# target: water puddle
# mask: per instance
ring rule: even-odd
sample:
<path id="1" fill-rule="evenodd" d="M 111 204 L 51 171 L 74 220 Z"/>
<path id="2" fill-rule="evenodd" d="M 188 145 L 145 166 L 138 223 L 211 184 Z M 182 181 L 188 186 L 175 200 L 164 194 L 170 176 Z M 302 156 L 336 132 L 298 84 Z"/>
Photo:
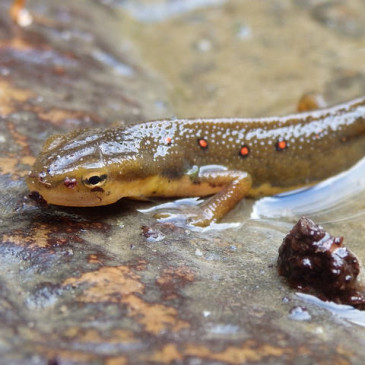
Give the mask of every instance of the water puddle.
<path id="1" fill-rule="evenodd" d="M 299 217 L 303 215 L 311 215 L 320 218 L 337 209 L 341 209 L 341 217 L 335 220 L 338 221 L 350 220 L 365 214 L 365 157 L 349 170 L 326 180 L 312 187 L 271 197 L 266 197 L 255 202 L 251 215 L 251 219 L 261 219 L 266 218 L 273 219 L 289 217 Z M 359 205 L 358 209 L 354 210 L 354 205 Z"/>
<path id="2" fill-rule="evenodd" d="M 323 301 L 318 298 L 314 296 L 302 293 L 296 293 L 297 296 L 302 300 L 308 303 L 324 309 L 328 311 L 335 317 L 360 326 L 365 327 L 365 312 L 358 310 L 353 307 L 349 305 L 335 304 L 337 303 Z"/>

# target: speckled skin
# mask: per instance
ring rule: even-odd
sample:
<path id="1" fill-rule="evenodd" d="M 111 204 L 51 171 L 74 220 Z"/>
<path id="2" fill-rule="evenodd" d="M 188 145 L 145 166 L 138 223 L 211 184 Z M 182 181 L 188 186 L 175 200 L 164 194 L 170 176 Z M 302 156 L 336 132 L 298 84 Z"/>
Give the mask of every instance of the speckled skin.
<path id="1" fill-rule="evenodd" d="M 92 206 L 112 203 L 123 197 L 144 198 L 150 196 L 204 196 L 220 191 L 221 199 L 217 196 L 204 206 L 209 212 L 208 223 L 218 219 L 234 206 L 243 196 L 274 193 L 278 190 L 284 190 L 318 181 L 335 174 L 349 167 L 365 155 L 365 97 L 351 102 L 327 109 L 276 118 L 250 119 L 206 119 L 157 121 L 141 123 L 125 129 L 119 128 L 104 130 L 87 129 L 73 132 L 64 136 L 53 136 L 47 141 L 30 174 L 27 182 L 31 191 L 36 191 L 49 203 L 61 205 Z M 88 183 L 91 176 L 105 176 L 104 181 L 92 180 L 93 184 Z M 246 155 L 239 154 L 244 145 Z M 224 209 L 218 208 L 219 203 L 225 205 Z M 203 168 L 208 165 L 219 165 L 214 167 Z"/>

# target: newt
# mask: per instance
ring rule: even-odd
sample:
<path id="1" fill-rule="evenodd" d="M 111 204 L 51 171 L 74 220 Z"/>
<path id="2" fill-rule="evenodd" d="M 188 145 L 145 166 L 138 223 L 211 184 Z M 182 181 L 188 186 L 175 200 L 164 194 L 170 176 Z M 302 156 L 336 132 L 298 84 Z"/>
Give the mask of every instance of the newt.
<path id="1" fill-rule="evenodd" d="M 144 199 L 156 197 L 175 197 L 212 196 L 201 204 L 199 214 L 190 218 L 190 223 L 199 226 L 206 226 L 220 219 L 245 197 L 255 197 L 273 194 L 315 183 L 345 170 L 365 156 L 365 96 L 334 107 L 294 114 L 282 117 L 203 119 L 181 119 L 144 122 L 125 128 L 97 129 L 80 129 L 65 135 L 54 135 L 47 140 L 27 179 L 28 186 L 33 195 L 49 204 L 84 207 L 109 205 L 124 197 L 135 199 Z"/>

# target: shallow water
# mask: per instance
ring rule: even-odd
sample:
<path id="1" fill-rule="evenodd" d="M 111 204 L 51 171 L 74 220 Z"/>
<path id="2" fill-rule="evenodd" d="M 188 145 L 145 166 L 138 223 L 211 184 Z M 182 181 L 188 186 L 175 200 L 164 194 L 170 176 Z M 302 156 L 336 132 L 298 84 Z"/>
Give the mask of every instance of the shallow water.
<path id="1" fill-rule="evenodd" d="M 316 221 L 327 218 L 331 220 L 318 223 L 328 223 L 333 220 L 340 221 L 350 220 L 362 216 L 365 212 L 364 208 L 365 200 L 365 159 L 362 159 L 349 170 L 328 179 L 311 187 L 289 192 L 272 197 L 262 198 L 255 202 L 251 215 L 251 219 L 290 217 L 299 217 L 303 215 L 311 215 Z"/>

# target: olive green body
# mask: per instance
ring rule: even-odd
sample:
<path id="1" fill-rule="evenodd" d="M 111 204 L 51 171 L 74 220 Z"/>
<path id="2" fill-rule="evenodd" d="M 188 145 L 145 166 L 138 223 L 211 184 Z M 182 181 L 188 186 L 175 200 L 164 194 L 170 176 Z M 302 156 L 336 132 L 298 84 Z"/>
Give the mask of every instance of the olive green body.
<path id="1" fill-rule="evenodd" d="M 39 193 L 49 203 L 64 205 L 102 205 L 111 203 L 122 197 L 144 198 L 150 196 L 171 196 L 208 195 L 219 191 L 234 180 L 251 180 L 240 193 L 246 195 L 271 194 L 277 188 L 284 190 L 319 181 L 347 169 L 365 155 L 365 97 L 347 103 L 326 109 L 275 118 L 249 119 L 206 119 L 157 121 L 141 123 L 125 129 L 119 128 L 104 130 L 91 129 L 72 132 L 68 135 L 51 137 L 46 143 L 28 179 L 29 188 Z M 219 177 L 208 178 L 216 170 Z M 234 172 L 230 180 L 229 172 Z"/>

